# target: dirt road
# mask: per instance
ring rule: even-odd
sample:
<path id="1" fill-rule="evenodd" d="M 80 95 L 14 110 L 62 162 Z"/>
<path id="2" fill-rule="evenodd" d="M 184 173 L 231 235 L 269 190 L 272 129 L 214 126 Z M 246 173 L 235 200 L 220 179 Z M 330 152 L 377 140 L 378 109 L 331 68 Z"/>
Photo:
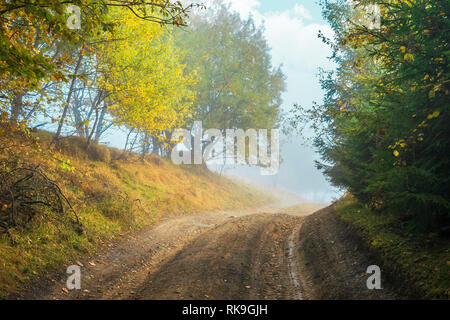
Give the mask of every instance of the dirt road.
<path id="1" fill-rule="evenodd" d="M 64 287 L 67 276 L 64 272 L 51 275 L 24 290 L 20 296 L 13 298 L 40 299 L 298 299 L 339 298 L 376 299 L 397 298 L 390 290 L 368 290 L 365 286 L 365 269 L 370 262 L 363 252 L 354 251 L 347 252 L 350 245 L 344 236 L 339 237 L 339 227 L 322 227 L 332 212 L 328 208 L 310 216 L 313 207 L 298 206 L 287 209 L 267 208 L 245 212 L 206 213 L 172 218 L 142 232 L 119 243 L 109 245 L 95 256 L 82 260 L 71 261 L 66 264 L 80 264 L 82 275 L 82 289 L 69 291 Z"/>

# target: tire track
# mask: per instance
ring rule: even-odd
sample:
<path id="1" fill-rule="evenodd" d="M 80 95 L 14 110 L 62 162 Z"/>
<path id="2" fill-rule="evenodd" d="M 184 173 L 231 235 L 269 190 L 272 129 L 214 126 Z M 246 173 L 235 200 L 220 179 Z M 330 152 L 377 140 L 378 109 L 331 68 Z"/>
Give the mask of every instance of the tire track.
<path id="1" fill-rule="evenodd" d="M 302 293 L 301 285 L 297 271 L 299 270 L 298 261 L 298 257 L 296 253 L 297 252 L 296 248 L 296 244 L 299 234 L 300 226 L 296 226 L 292 232 L 289 238 L 288 248 L 289 248 L 288 254 L 289 270 L 292 283 L 295 290 L 294 295 L 294 299 L 302 300 Z"/>

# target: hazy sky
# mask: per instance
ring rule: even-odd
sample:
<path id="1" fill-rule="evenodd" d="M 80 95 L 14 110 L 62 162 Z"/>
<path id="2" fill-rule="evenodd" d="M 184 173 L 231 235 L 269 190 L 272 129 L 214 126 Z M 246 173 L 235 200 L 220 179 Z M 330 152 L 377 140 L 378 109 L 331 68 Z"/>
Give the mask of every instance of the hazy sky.
<path id="1" fill-rule="evenodd" d="M 271 48 L 272 60 L 274 65 L 283 64 L 283 71 L 287 76 L 287 90 L 283 95 L 283 110 L 289 110 L 295 102 L 307 107 L 311 106 L 313 101 L 322 102 L 323 93 L 319 84 L 317 75 L 319 66 L 326 69 L 334 68 L 332 64 L 327 58 L 330 54 L 330 50 L 317 36 L 319 29 L 326 35 L 331 36 L 332 31 L 322 18 L 320 6 L 313 0 L 302 1 L 288 0 L 279 1 L 267 0 L 228 0 L 234 10 L 239 12 L 245 19 L 250 13 L 258 24 L 264 22 L 266 37 Z M 293 137 L 291 141 L 282 145 L 281 155 L 283 159 L 278 175 L 269 177 L 260 175 L 259 170 L 243 168 L 236 170 L 227 170 L 228 173 L 249 179 L 256 182 L 285 188 L 293 191 L 310 200 L 319 201 L 329 201 L 338 196 L 335 189 L 333 189 L 314 165 L 314 161 L 318 156 L 312 149 L 301 145 L 301 137 Z"/>

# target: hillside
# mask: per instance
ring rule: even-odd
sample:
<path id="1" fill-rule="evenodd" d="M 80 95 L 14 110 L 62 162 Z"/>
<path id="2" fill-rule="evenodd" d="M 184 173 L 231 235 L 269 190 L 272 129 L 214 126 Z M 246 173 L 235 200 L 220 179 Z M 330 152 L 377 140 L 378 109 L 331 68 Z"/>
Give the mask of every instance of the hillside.
<path id="1" fill-rule="evenodd" d="M 119 150 L 99 145 L 91 144 L 86 151 L 84 139 L 74 138 L 63 139 L 57 148 L 50 152 L 36 152 L 32 146 L 23 145 L 14 156 L 15 162 L 11 162 L 11 151 L 0 154 L 2 177 L 12 182 L 4 183 L 2 191 L 18 182 L 23 191 L 27 183 L 38 190 L 35 195 L 46 200 L 48 190 L 43 187 L 38 180 L 24 178 L 31 172 L 36 176 L 41 173 L 56 184 L 72 206 L 76 216 L 66 203 L 63 213 L 54 211 L 42 204 L 34 204 L 30 221 L 19 223 L 0 234 L 0 297 L 15 292 L 25 283 L 61 266 L 66 261 L 95 252 L 107 242 L 139 230 L 169 216 L 199 212 L 244 208 L 259 205 L 270 199 L 251 188 L 228 180 L 202 167 L 186 166 L 177 166 L 166 160 L 154 155 L 146 155 L 144 162 L 137 154 L 128 154 L 124 159 L 116 160 L 123 153 Z M 41 132 L 37 134 L 42 149 L 46 149 L 52 137 L 50 133 Z M 4 219 L 11 209 L 6 193 L 2 192 L 1 206 Z M 20 168 L 28 168 L 33 171 L 22 172 Z M 77 217 L 81 226 L 76 223 Z"/>

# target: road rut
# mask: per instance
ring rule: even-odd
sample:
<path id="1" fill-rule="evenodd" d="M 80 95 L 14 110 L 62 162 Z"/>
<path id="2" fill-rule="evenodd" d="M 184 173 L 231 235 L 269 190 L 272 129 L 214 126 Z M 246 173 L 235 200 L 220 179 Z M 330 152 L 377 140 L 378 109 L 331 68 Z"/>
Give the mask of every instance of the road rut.
<path id="1" fill-rule="evenodd" d="M 376 262 L 352 240 L 348 230 L 338 220 L 331 206 L 310 215 L 313 210 L 305 210 L 304 205 L 286 209 L 263 208 L 256 210 L 238 212 L 206 213 L 172 217 L 119 242 L 106 244 L 95 256 L 67 262 L 67 266 L 75 263 L 81 266 L 82 286 L 80 290 L 66 290 L 67 273 L 63 272 L 49 274 L 38 282 L 27 287 L 14 299 L 233 299 L 239 300 L 252 299 L 394 299 L 399 297 L 390 289 L 389 284 L 384 282 L 384 290 L 367 290 L 365 268 Z"/>

